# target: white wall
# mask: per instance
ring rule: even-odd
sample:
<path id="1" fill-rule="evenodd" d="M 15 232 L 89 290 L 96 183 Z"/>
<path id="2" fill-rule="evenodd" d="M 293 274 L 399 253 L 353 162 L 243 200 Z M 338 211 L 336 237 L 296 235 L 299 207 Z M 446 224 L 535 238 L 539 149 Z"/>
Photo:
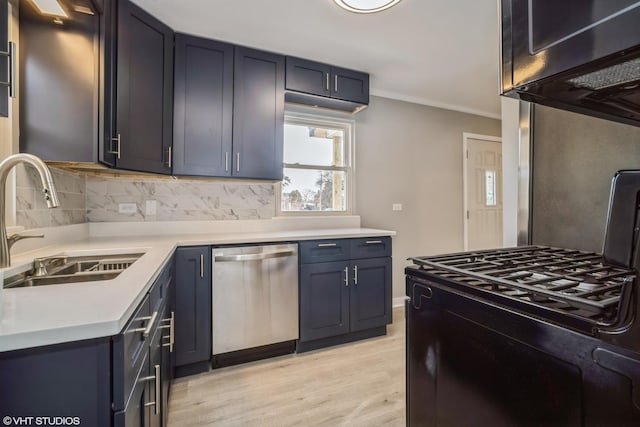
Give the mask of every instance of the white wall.
<path id="1" fill-rule="evenodd" d="M 393 244 L 393 276 L 394 298 L 401 298 L 405 294 L 403 268 L 409 264 L 405 258 L 412 256 L 428 255 L 463 250 L 463 215 L 462 144 L 463 132 L 495 136 L 501 136 L 500 120 L 493 119 L 400 101 L 372 96 L 370 107 L 356 116 L 356 213 L 361 216 L 362 226 L 395 230 L 397 234 Z M 400 212 L 392 211 L 392 203 L 402 203 L 404 209 Z"/>

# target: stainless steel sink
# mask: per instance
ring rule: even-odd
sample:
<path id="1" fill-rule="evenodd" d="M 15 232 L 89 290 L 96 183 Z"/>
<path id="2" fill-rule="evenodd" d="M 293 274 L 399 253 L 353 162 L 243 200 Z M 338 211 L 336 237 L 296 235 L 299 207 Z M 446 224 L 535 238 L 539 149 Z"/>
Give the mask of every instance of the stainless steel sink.
<path id="1" fill-rule="evenodd" d="M 36 259 L 31 270 L 6 278 L 3 283 L 4 288 L 13 288 L 95 281 L 110 280 L 115 278 L 123 271 L 134 263 L 143 253 L 133 254 L 102 255 L 92 256 L 58 256 Z"/>

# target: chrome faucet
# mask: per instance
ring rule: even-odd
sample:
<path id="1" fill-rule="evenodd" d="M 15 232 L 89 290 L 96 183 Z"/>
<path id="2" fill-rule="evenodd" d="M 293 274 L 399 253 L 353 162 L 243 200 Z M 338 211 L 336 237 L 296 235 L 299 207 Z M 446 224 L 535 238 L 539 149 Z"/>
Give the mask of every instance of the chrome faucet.
<path id="1" fill-rule="evenodd" d="M 6 215 L 6 180 L 11 169 L 19 163 L 24 163 L 29 164 L 35 168 L 39 175 L 42 183 L 44 196 L 48 208 L 54 208 L 59 206 L 59 202 L 51 173 L 49 169 L 41 159 L 31 154 L 20 153 L 8 157 L 0 163 L 0 268 L 10 267 L 10 249 L 13 244 L 19 240 L 26 238 L 37 237 L 45 237 L 42 235 L 21 235 L 17 234 L 7 237 L 6 222 L 5 213 Z"/>

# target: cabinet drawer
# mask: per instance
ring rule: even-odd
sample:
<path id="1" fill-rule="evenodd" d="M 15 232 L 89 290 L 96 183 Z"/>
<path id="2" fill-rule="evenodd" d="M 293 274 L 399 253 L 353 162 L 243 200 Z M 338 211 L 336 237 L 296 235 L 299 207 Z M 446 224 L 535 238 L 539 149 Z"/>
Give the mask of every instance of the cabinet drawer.
<path id="1" fill-rule="evenodd" d="M 391 238 L 389 237 L 371 237 L 367 238 L 351 239 L 351 259 L 373 258 L 384 257 L 388 257 L 392 255 Z"/>
<path id="2" fill-rule="evenodd" d="M 123 332 L 114 338 L 113 349 L 114 383 L 114 411 L 123 410 L 135 385 L 137 374 L 145 360 L 152 330 L 157 321 L 158 315 L 153 316 L 150 305 L 149 296 L 147 295 L 125 328 Z"/>
<path id="3" fill-rule="evenodd" d="M 133 388 L 131 397 L 126 406 L 114 414 L 114 427 L 142 426 L 141 421 L 147 418 L 147 409 L 145 405 L 149 387 L 148 382 L 139 380 L 149 374 L 149 362 L 148 351 L 141 356 L 142 364 L 137 372 L 136 370 L 133 380 Z"/>
<path id="4" fill-rule="evenodd" d="M 173 277 L 173 263 L 171 259 L 165 266 L 149 292 L 149 300 L 151 313 L 155 312 L 166 302 L 169 292 Z"/>
<path id="5" fill-rule="evenodd" d="M 350 257 L 350 247 L 348 239 L 338 239 L 334 240 L 325 240 L 303 241 L 299 242 L 299 256 L 301 264 L 324 262 L 339 261 L 348 260 Z"/>

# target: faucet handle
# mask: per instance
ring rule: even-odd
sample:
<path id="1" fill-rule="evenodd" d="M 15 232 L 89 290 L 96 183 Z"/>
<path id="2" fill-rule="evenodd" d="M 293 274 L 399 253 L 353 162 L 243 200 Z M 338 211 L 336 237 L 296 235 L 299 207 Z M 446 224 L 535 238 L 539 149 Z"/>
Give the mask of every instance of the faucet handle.
<path id="1" fill-rule="evenodd" d="M 34 264 L 35 276 L 44 276 L 48 274 L 47 267 L 57 261 L 62 261 L 63 263 L 67 261 L 68 256 L 60 255 L 62 256 L 57 256 L 43 257 L 35 258 L 33 262 Z"/>
<path id="2" fill-rule="evenodd" d="M 44 234 L 23 235 L 18 233 L 17 233 L 7 237 L 8 248 L 9 247 L 10 249 L 17 241 L 29 238 L 44 238 Z"/>

